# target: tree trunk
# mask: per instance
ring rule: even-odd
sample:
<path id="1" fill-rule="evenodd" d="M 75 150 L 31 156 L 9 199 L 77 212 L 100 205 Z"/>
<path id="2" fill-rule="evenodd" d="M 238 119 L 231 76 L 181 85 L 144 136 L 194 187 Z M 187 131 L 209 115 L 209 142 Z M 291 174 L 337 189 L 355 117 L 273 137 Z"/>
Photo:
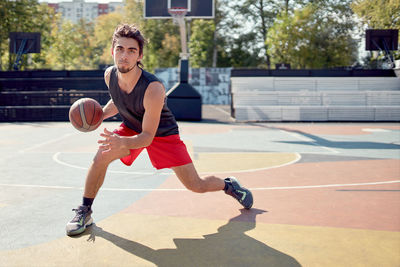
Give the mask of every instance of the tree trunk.
<path id="1" fill-rule="evenodd" d="M 268 46 L 266 45 L 267 33 L 267 28 L 265 19 L 264 14 L 264 5 L 263 0 L 259 0 L 259 5 L 260 3 L 259 9 L 262 25 L 261 24 L 262 33 L 263 37 L 264 45 L 266 60 L 267 66 L 269 70 L 270 68 L 270 57 L 268 53 Z"/>
<path id="2" fill-rule="evenodd" d="M 215 29 L 213 36 L 213 52 L 212 63 L 212 67 L 215 68 L 217 67 L 217 54 L 218 50 L 217 43 L 217 30 Z M 215 22 L 215 19 L 214 20 Z"/>
<path id="3" fill-rule="evenodd" d="M 289 0 L 285 0 L 285 8 L 286 16 L 288 14 L 289 2 Z"/>
<path id="4" fill-rule="evenodd" d="M 215 10 L 214 19 L 214 25 L 215 27 L 213 37 L 213 48 L 212 63 L 212 67 L 215 68 L 217 67 L 217 63 L 218 57 L 217 59 L 218 53 L 217 39 L 218 35 L 217 32 L 218 20 L 219 20 L 217 17 L 217 10 Z M 219 3 L 218 0 L 215 0 L 215 7 L 216 9 L 219 7 Z"/>

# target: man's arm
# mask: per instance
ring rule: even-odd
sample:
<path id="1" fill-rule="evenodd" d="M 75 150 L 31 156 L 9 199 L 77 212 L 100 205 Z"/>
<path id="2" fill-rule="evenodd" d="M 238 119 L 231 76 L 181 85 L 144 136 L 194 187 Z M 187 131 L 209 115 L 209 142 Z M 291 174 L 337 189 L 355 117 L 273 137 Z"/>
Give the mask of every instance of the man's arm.
<path id="1" fill-rule="evenodd" d="M 109 84 L 111 72 L 113 67 L 111 67 L 113 66 L 109 67 L 105 70 L 104 75 L 104 79 L 107 86 L 109 89 Z"/>
<path id="2" fill-rule="evenodd" d="M 151 144 L 156 133 L 159 125 L 161 114 L 165 99 L 165 90 L 162 84 L 158 82 L 154 82 L 149 84 L 149 85 L 144 96 L 143 104 L 145 109 L 145 111 L 142 123 L 142 132 L 138 135 L 133 137 L 125 138 L 126 139 L 125 143 L 128 148 L 146 147 Z"/>
<path id="3" fill-rule="evenodd" d="M 103 120 L 104 120 L 113 116 L 117 114 L 118 112 L 118 111 L 115 105 L 112 100 L 111 98 L 103 108 Z M 104 73 L 104 79 L 107 86 L 109 89 L 109 84 L 111 72 L 113 67 L 108 67 Z"/>
<path id="4" fill-rule="evenodd" d="M 113 116 L 117 114 L 118 112 L 118 110 L 115 105 L 112 99 L 110 99 L 107 104 L 103 107 L 103 120 L 104 120 Z"/>
<path id="5" fill-rule="evenodd" d="M 144 103 L 145 113 L 143 118 L 142 127 L 142 132 L 136 136 L 128 137 L 121 137 L 114 134 L 106 129 L 104 129 L 104 133 L 99 134 L 106 139 L 97 141 L 107 150 L 102 153 L 107 153 L 108 150 L 117 149 L 133 149 L 150 146 L 156 133 L 159 125 L 161 114 L 165 99 L 165 90 L 162 84 L 158 82 L 152 82 L 148 87 L 145 94 L 143 105 Z"/>

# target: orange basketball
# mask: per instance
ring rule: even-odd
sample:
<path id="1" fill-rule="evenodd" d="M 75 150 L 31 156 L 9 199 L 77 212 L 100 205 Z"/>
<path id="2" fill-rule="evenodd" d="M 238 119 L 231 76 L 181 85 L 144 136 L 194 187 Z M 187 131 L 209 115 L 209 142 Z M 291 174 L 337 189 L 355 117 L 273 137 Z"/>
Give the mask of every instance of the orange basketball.
<path id="1" fill-rule="evenodd" d="M 89 132 L 94 130 L 99 127 L 103 120 L 103 111 L 101 106 L 96 100 L 89 98 L 82 98 L 73 103 L 74 104 L 70 107 L 69 114 L 69 119 L 72 125 L 78 130 L 84 132 Z"/>

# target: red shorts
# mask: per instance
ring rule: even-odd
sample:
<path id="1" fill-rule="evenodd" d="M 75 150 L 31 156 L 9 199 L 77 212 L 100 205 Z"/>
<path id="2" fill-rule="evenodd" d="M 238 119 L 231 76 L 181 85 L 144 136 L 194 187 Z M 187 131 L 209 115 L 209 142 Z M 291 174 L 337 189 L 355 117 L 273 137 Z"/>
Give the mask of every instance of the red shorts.
<path id="1" fill-rule="evenodd" d="M 192 162 L 192 161 L 185 145 L 180 138 L 179 134 L 162 137 L 155 137 L 150 145 L 146 148 L 150 159 L 153 166 L 157 169 L 169 168 L 174 167 L 181 166 Z M 120 159 L 124 164 L 130 166 L 139 155 L 144 148 L 137 149 L 130 149 L 131 154 Z M 139 134 L 122 123 L 115 131 L 113 132 L 121 136 L 132 136 Z"/>

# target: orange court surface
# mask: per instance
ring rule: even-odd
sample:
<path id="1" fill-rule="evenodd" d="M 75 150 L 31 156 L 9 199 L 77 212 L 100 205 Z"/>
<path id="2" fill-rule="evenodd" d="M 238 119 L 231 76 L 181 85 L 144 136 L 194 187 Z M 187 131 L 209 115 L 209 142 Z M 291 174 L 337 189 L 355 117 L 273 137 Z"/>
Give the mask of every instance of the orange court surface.
<path id="1" fill-rule="evenodd" d="M 186 190 L 170 169 L 154 170 L 144 150 L 132 167 L 128 167 L 116 160 L 110 165 L 105 181 L 93 205 L 94 224 L 83 234 L 73 238 L 65 236 L 65 225 L 75 214 L 70 210 L 80 204 L 87 169 L 96 151 L 100 132 L 105 126 L 110 130 L 118 126 L 119 122 L 104 122 L 95 132 L 80 133 L 67 122 L 29 123 L 0 123 L 0 142 L 1 146 L 0 161 L 0 266 L 325 266 L 400 266 L 400 123 L 235 123 L 231 118 L 204 120 L 200 122 L 179 122 L 181 137 L 190 152 L 195 165 L 201 175 L 214 174 L 222 178 L 233 176 L 253 192 L 254 204 L 252 210 L 244 210 L 235 200 L 221 192 L 198 194 Z"/>

